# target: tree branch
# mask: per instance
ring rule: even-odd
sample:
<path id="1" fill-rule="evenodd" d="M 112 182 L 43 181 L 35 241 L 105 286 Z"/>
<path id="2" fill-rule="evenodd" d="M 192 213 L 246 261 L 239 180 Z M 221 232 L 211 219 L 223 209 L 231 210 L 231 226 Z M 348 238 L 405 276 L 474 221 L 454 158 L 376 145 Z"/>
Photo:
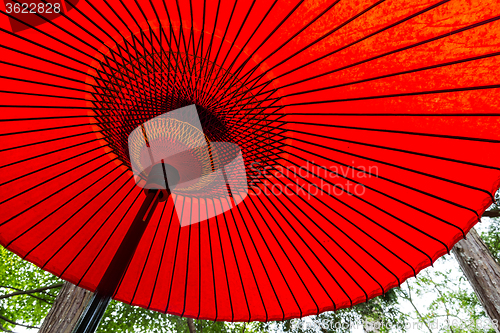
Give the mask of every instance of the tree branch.
<path id="1" fill-rule="evenodd" d="M 453 329 L 449 318 L 450 316 L 450 312 L 446 303 L 446 298 L 438 286 L 438 284 L 432 279 L 427 271 L 426 273 L 428 277 L 430 282 L 433 284 L 435 289 L 438 293 L 440 295 L 441 301 L 442 302 L 446 312 L 446 319 L 448 326 L 449 330 L 450 328 L 451 333 L 455 333 Z"/>
<path id="2" fill-rule="evenodd" d="M 39 327 L 27 325 L 18 323 L 5 317 L 4 316 L 0 315 L 0 319 L 5 321 L 11 324 L 18 326 L 20 326 L 32 329 L 39 329 Z"/>
<path id="3" fill-rule="evenodd" d="M 412 306 L 414 309 L 417 315 L 417 316 L 420 320 L 426 327 L 429 331 L 431 333 L 432 333 L 432 331 L 428 325 L 426 321 L 414 303 L 411 294 L 411 288 L 407 281 L 406 283 L 408 288 L 408 293 L 407 295 L 403 288 L 400 288 L 401 293 L 403 294 L 403 298 L 409 301 Z"/>
<path id="4" fill-rule="evenodd" d="M 484 212 L 482 216 L 485 217 L 500 217 L 500 209 L 498 208 L 494 208 L 490 210 Z"/>
<path id="5" fill-rule="evenodd" d="M 0 324 L 0 331 L 1 331 L 9 333 L 14 333 L 14 332 L 7 329 Z"/>
<path id="6" fill-rule="evenodd" d="M 28 294 L 28 295 L 46 303 L 51 305 L 54 303 L 36 295 L 30 294 Z M 0 288 L 10 289 L 15 290 L 21 292 L 25 292 L 22 289 L 16 288 L 13 287 L 0 285 Z M 49 294 L 49 295 L 53 297 L 53 296 Z"/>
<path id="7" fill-rule="evenodd" d="M 191 318 L 187 318 L 187 325 L 189 329 L 189 332 L 192 333 L 196 333 L 196 329 L 194 324 L 194 320 Z"/>
<path id="8" fill-rule="evenodd" d="M 496 209 L 491 209 L 493 210 L 485 211 L 482 216 L 485 217 L 500 217 L 500 210 Z"/>
<path id="9" fill-rule="evenodd" d="M 63 284 L 62 282 L 53 285 L 36 289 L 25 291 L 19 291 L 12 293 L 4 295 L 0 295 L 0 299 L 8 298 L 13 296 L 20 295 L 28 294 L 28 295 L 33 293 L 40 292 L 48 290 L 57 288 L 62 286 Z"/>

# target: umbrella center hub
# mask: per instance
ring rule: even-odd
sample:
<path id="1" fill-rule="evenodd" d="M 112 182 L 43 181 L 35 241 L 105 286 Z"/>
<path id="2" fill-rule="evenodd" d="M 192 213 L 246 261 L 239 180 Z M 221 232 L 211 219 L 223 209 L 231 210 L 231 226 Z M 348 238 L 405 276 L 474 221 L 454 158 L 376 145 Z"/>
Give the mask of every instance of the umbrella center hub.
<path id="1" fill-rule="evenodd" d="M 278 139 L 273 133 L 277 131 L 284 132 L 271 119 L 268 113 L 273 112 L 279 116 L 275 109 L 266 110 L 264 97 L 255 96 L 253 90 L 232 73 L 212 62 L 192 54 L 164 50 L 154 54 L 136 58 L 131 61 L 104 66 L 98 69 L 110 75 L 93 77 L 95 89 L 92 114 L 94 118 L 93 125 L 97 125 L 97 130 L 101 139 L 126 166 L 131 170 L 130 157 L 128 147 L 128 137 L 134 129 L 151 119 L 174 110 L 190 105 L 195 104 L 204 134 L 210 142 L 231 142 L 241 147 L 243 158 L 250 178 L 260 177 L 260 172 L 254 172 L 256 168 L 272 168 L 282 156 L 273 152 L 270 148 L 279 144 Z M 254 178 L 249 184 L 256 183 Z"/>

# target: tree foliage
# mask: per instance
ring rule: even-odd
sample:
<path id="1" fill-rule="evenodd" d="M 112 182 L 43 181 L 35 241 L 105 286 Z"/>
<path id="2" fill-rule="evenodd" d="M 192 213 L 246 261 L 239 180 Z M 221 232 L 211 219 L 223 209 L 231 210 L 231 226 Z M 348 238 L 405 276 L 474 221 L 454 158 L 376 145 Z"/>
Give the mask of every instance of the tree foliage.
<path id="1" fill-rule="evenodd" d="M 448 267 L 440 270 L 428 269 L 420 273 L 416 279 L 407 282 L 397 291 L 400 298 L 400 303 L 407 301 L 413 310 L 409 318 L 411 325 L 407 327 L 417 328 L 422 332 L 465 333 L 495 333 L 494 329 L 490 325 L 489 320 L 477 297 L 456 263 L 452 257 L 439 259 L 435 266 Z"/>
<path id="2" fill-rule="evenodd" d="M 60 279 L 26 262 L 8 251 L 4 248 L 0 246 L 0 266 L 2 270 L 0 277 L 0 297 L 0 330 L 5 331 L 14 329 L 16 323 L 29 327 L 37 327 L 46 315 L 53 303 L 58 291 L 62 285 Z M 30 292 L 30 291 L 46 287 L 53 287 L 42 291 Z"/>

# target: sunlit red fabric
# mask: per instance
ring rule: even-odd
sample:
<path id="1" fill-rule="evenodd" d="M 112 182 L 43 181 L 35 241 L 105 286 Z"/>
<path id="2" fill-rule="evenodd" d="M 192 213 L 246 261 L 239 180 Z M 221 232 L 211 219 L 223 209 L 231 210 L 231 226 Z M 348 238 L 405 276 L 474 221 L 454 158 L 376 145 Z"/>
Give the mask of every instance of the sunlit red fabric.
<path id="1" fill-rule="evenodd" d="M 136 126 L 160 113 L 194 103 L 205 110 L 199 115 L 209 140 L 235 143 L 241 147 L 250 187 L 249 196 L 235 208 L 212 219 L 181 228 L 172 213 L 175 200 L 201 200 L 176 196 L 158 206 L 114 299 L 158 311 L 205 319 L 234 321 L 287 319 L 347 307 L 384 293 L 417 273 L 447 252 L 467 233 L 490 204 L 499 185 L 500 81 L 500 2 L 492 0 L 410 1 L 213 1 L 133 1 L 65 1 L 63 13 L 46 23 L 24 19 L 31 28 L 19 30 L 0 1 L 0 107 L 0 243 L 25 259 L 73 283 L 94 291 L 145 196 L 135 184 L 126 153 L 126 137 Z M 160 66 L 170 55 L 172 67 Z M 184 63 L 194 71 L 183 70 Z"/>

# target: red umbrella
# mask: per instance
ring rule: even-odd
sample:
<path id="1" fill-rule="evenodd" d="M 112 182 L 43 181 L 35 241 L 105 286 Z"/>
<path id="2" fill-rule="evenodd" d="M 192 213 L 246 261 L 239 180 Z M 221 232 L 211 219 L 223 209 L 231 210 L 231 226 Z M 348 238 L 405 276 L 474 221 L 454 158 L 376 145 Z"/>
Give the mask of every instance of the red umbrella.
<path id="1" fill-rule="evenodd" d="M 23 5 L 15 0 L 6 0 L 1 21 L 1 104 L 0 243 L 20 256 L 74 284 L 95 291 L 142 205 L 151 217 L 112 298 L 145 308 L 190 317 L 225 321 L 280 320 L 348 307 L 386 292 L 433 263 L 462 239 L 490 204 L 499 185 L 498 126 L 500 4 L 495 1 L 267 1 L 69 1 L 60 2 L 61 13 L 47 14 L 48 2 L 37 0 L 37 13 L 22 13 Z M 247 198 L 214 199 L 202 193 L 173 193 L 168 200 L 151 205 L 134 179 L 128 144 L 130 133 L 152 118 L 195 103 L 206 142 L 234 143 L 241 149 L 249 189 Z M 203 205 L 215 216 L 182 227 L 176 217 Z"/>

